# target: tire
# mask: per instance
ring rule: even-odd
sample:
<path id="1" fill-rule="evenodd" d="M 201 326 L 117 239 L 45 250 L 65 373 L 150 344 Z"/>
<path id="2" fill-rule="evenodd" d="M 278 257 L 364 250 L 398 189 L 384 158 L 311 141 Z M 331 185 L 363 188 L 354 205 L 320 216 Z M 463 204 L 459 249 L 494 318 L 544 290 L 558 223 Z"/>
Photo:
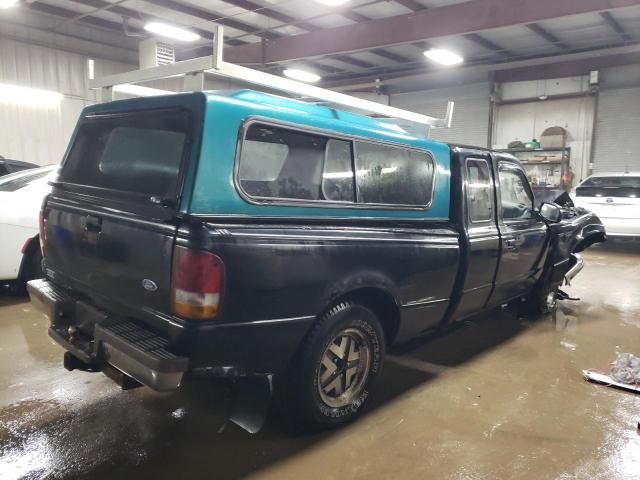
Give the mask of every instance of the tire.
<path id="1" fill-rule="evenodd" d="M 37 244 L 36 247 L 31 249 L 31 251 L 28 256 L 25 260 L 25 267 L 23 273 L 23 279 L 25 283 L 28 281 L 35 279 L 42 278 L 44 275 L 42 268 L 42 257 L 40 249 Z"/>
<path id="2" fill-rule="evenodd" d="M 536 289 L 526 303 L 526 313 L 534 315 L 544 315 L 556 313 L 558 307 L 556 298 L 559 287 L 557 285 L 551 286 L 546 285 L 542 288 Z"/>
<path id="3" fill-rule="evenodd" d="M 384 334 L 376 314 L 366 306 L 350 302 L 342 302 L 333 307 L 321 317 L 304 339 L 298 352 L 293 359 L 286 374 L 286 384 L 282 391 L 286 398 L 279 403 L 286 408 L 286 414 L 292 415 L 295 428 L 320 429 L 342 425 L 357 417 L 369 401 L 371 390 L 383 367 L 385 348 Z"/>

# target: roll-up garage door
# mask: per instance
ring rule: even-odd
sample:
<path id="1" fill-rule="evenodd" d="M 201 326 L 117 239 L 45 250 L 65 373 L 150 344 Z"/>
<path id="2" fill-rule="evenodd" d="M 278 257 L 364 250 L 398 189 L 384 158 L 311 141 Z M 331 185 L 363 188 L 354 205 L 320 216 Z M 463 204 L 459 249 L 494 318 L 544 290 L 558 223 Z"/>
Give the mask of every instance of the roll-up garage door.
<path id="1" fill-rule="evenodd" d="M 640 132 L 637 127 L 640 123 L 640 88 L 629 88 L 627 89 L 604 90 L 600 92 L 595 133 L 595 148 L 593 173 L 604 172 L 640 171 Z"/>
<path id="2" fill-rule="evenodd" d="M 440 118 L 445 116 L 447 100 L 455 101 L 455 106 L 451 128 L 432 129 L 430 137 L 441 141 L 483 147 L 487 147 L 489 114 L 489 103 L 490 87 L 487 82 L 474 84 L 392 95 L 391 102 L 393 106 Z"/>

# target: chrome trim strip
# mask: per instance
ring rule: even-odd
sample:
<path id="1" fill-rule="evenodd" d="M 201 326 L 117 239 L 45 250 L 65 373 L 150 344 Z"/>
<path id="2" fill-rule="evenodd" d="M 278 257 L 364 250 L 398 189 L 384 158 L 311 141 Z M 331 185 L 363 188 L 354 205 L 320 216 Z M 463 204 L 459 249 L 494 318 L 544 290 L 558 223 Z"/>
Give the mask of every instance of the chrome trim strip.
<path id="1" fill-rule="evenodd" d="M 444 298 L 442 299 L 429 300 L 425 301 L 419 300 L 406 303 L 406 304 L 402 305 L 402 308 L 412 308 L 433 305 L 448 302 L 449 302 L 449 298 Z"/>
<path id="2" fill-rule="evenodd" d="M 255 326 L 267 325 L 293 323 L 308 321 L 310 321 L 316 318 L 316 317 L 312 315 L 310 316 L 306 316 L 296 317 L 277 319 L 265 320 L 261 320 L 250 322 L 227 323 L 221 324 L 215 324 L 211 326 L 215 328 L 220 327 L 220 328 L 235 327 L 250 326 L 257 325 Z"/>

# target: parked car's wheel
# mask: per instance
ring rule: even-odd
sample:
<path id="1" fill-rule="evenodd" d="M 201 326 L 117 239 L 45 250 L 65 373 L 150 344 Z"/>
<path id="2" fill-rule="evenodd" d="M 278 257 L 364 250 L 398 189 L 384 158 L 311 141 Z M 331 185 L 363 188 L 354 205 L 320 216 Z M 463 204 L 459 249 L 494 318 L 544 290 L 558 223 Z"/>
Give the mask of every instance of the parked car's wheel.
<path id="1" fill-rule="evenodd" d="M 342 302 L 333 307 L 316 323 L 303 342 L 298 353 L 294 358 L 287 373 L 286 399 L 284 404 L 297 422 L 312 428 L 320 428 L 341 425 L 356 417 L 369 400 L 371 389 L 382 368 L 385 350 L 384 334 L 376 314 L 365 306 L 349 302 Z"/>
<path id="2" fill-rule="evenodd" d="M 24 260 L 26 261 L 25 268 L 23 274 L 23 279 L 25 283 L 30 280 L 41 278 L 44 276 L 42 265 L 42 257 L 39 245 L 36 245 L 28 255 L 28 257 Z"/>

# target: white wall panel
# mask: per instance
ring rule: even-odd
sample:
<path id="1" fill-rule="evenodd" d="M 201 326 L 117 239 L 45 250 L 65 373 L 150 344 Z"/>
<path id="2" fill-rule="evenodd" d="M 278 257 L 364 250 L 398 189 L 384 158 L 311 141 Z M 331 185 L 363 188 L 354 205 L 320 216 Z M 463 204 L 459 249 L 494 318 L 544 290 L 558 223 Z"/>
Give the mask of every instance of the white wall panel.
<path id="1" fill-rule="evenodd" d="M 452 127 L 448 129 L 432 129 L 430 134 L 431 138 L 447 142 L 485 147 L 487 146 L 489 119 L 489 101 L 490 87 L 488 82 L 473 84 L 391 95 L 391 105 L 420 113 L 437 117 L 444 117 L 448 100 L 453 100 L 455 104 Z"/>
<path id="2" fill-rule="evenodd" d="M 600 92 L 596 124 L 595 147 L 593 167 L 594 172 L 622 172 L 626 170 L 640 171 L 640 88 L 625 88 L 623 89 L 604 90 Z"/>
<path id="3" fill-rule="evenodd" d="M 548 127 L 559 126 L 568 131 L 567 146 L 571 148 L 571 157 L 570 162 L 577 179 L 584 178 L 587 174 L 592 141 L 593 119 L 595 102 L 593 97 L 576 98 L 541 101 L 514 104 L 500 105 L 497 109 L 495 127 L 494 147 L 504 148 L 512 141 L 519 140 L 525 143 L 535 138 L 539 140 L 542 133 Z"/>
<path id="4" fill-rule="evenodd" d="M 42 165 L 56 163 L 60 161 L 81 110 L 86 106 L 95 102 L 96 92 L 89 90 L 86 70 L 87 56 L 15 41 L 0 39 L 0 83 L 49 90 L 63 94 L 63 98 L 59 105 L 47 106 L 13 102 L 0 102 L 0 155 Z M 128 64 L 96 59 L 96 75 L 103 75 L 125 71 L 135 68 Z"/>

